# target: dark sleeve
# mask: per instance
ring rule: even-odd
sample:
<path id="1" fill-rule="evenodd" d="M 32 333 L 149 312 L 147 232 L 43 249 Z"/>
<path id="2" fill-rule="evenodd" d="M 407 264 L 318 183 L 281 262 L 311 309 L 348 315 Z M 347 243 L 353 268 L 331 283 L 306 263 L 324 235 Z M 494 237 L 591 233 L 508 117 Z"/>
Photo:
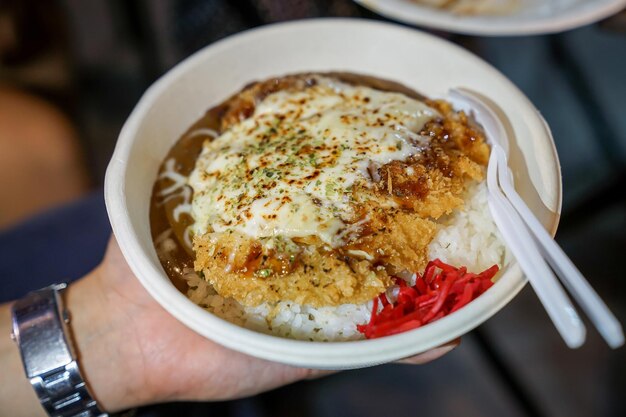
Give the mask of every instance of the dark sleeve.
<path id="1" fill-rule="evenodd" d="M 28 292 L 58 282 L 68 282 L 80 278 L 96 266 L 102 260 L 111 231 L 104 203 L 102 190 L 90 194 L 75 202 L 43 213 L 27 221 L 8 230 L 0 231 L 0 303 L 21 297 Z"/>

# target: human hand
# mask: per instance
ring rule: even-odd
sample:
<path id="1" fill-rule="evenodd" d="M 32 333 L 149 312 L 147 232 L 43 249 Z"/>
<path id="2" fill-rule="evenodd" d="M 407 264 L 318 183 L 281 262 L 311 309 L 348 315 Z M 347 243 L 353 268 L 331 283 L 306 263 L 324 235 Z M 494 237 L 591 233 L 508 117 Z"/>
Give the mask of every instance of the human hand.
<path id="1" fill-rule="evenodd" d="M 129 269 L 113 237 L 102 264 L 85 278 L 70 286 L 67 295 L 67 303 L 71 316 L 73 333 L 83 373 L 101 407 L 109 411 L 115 411 L 146 404 L 177 400 L 224 400 L 248 396 L 299 380 L 320 376 L 329 372 L 294 367 L 255 358 L 228 349 L 209 340 L 187 328 L 168 313 L 149 295 Z M 404 363 L 421 364 L 436 359 L 451 350 L 458 344 L 458 340 L 417 356 L 400 361 Z"/>

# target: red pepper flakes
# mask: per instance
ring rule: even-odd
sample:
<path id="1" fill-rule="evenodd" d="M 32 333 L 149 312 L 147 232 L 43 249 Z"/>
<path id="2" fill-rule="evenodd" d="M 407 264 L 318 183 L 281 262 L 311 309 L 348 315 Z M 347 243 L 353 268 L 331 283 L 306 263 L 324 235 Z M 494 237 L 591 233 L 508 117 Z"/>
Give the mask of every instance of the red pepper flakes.
<path id="1" fill-rule="evenodd" d="M 396 282 L 399 287 L 397 299 L 391 304 L 384 293 L 374 299 L 371 317 L 369 323 L 364 325 L 358 325 L 357 329 L 369 339 L 391 335 L 417 328 L 437 320 L 461 308 L 480 295 L 493 285 L 492 279 L 500 269 L 495 265 L 478 274 L 468 272 L 466 267 L 456 268 L 443 262 L 439 258 L 429 262 L 422 275 L 417 274 L 415 286 L 408 286 L 404 280 L 396 277 Z M 378 313 L 379 301 L 383 307 Z"/>

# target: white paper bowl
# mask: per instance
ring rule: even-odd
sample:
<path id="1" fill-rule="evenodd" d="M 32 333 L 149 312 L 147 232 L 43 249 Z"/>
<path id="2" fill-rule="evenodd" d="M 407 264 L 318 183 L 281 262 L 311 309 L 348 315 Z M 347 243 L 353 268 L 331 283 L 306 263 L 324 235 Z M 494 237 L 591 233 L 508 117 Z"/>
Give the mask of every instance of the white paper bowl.
<path id="1" fill-rule="evenodd" d="M 150 235 L 149 204 L 152 187 L 160 164 L 168 150 L 184 131 L 209 108 L 219 103 L 251 81 L 289 73 L 338 70 L 368 74 L 400 82 L 429 96 L 442 96 L 452 87 L 466 87 L 489 97 L 500 109 L 516 142 L 512 147 L 511 161 L 519 192 L 549 230 L 555 232 L 561 201 L 560 169 L 551 136 L 540 115 L 523 94 L 499 72 L 469 52 L 436 37 L 394 25 L 360 20 L 324 19 L 273 25 L 245 32 L 210 45 L 179 64 L 148 89 L 124 125 L 106 175 L 105 194 L 110 221 L 123 253 L 134 273 L 151 295 L 168 311 L 191 329 L 227 347 L 258 357 L 299 366 L 321 368 L 356 368 L 387 362 L 419 353 L 461 336 L 486 320 L 510 301 L 526 283 L 517 265 L 507 268 L 500 279 L 489 291 L 461 310 L 425 327 L 394 336 L 364 341 L 325 343 L 290 340 L 254 332 L 229 323 L 196 306 L 173 286 L 159 263 Z"/>

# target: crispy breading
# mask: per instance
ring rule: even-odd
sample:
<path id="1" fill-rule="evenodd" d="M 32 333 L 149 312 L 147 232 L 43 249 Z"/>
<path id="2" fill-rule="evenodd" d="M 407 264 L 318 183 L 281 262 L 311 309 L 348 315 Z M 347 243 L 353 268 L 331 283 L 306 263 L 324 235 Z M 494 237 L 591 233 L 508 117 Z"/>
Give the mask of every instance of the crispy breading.
<path id="1" fill-rule="evenodd" d="M 284 300 L 316 306 L 327 306 L 348 303 L 360 303 L 370 300 L 385 290 L 391 283 L 391 279 L 384 269 L 372 270 L 370 262 L 343 255 L 339 252 L 331 253 L 325 252 L 319 247 L 308 247 L 294 255 L 293 267 L 287 275 L 275 274 L 265 277 L 257 272 L 265 269 L 253 269 L 250 261 L 256 261 L 263 256 L 260 252 L 255 259 L 250 259 L 249 253 L 257 253 L 255 248 L 258 242 L 240 235 L 221 236 L 217 241 L 209 239 L 208 235 L 195 239 L 196 260 L 194 269 L 203 271 L 205 277 L 220 295 L 233 298 L 245 305 L 257 305 L 264 302 L 272 303 Z"/>
<path id="2" fill-rule="evenodd" d="M 346 246 L 346 251 L 355 250 L 360 250 L 370 255 L 372 264 L 384 265 L 387 274 L 395 275 L 403 271 L 419 271 L 423 269 L 428 261 L 428 245 L 432 240 L 436 232 L 436 222 L 420 217 L 418 214 L 404 211 L 384 209 L 378 209 L 370 209 L 370 220 L 367 224 L 368 230 L 363 231 L 362 236 Z"/>
<path id="3" fill-rule="evenodd" d="M 338 250 L 327 251 L 321 243 L 306 245 L 301 251 L 277 253 L 268 252 L 255 240 L 237 233 L 207 234 L 194 240 L 196 256 L 195 269 L 203 272 L 205 277 L 220 295 L 233 298 L 245 305 L 257 305 L 263 302 L 274 302 L 285 300 L 316 306 L 327 306 L 348 303 L 360 303 L 370 300 L 385 290 L 391 283 L 390 276 L 405 270 L 414 271 L 423 269 L 427 262 L 427 247 L 436 232 L 436 225 L 433 221 L 421 218 L 417 214 L 394 210 L 382 210 L 372 214 L 363 237 Z M 275 274 L 266 277 L 258 273 L 271 266 L 288 271 L 285 275 Z"/>

